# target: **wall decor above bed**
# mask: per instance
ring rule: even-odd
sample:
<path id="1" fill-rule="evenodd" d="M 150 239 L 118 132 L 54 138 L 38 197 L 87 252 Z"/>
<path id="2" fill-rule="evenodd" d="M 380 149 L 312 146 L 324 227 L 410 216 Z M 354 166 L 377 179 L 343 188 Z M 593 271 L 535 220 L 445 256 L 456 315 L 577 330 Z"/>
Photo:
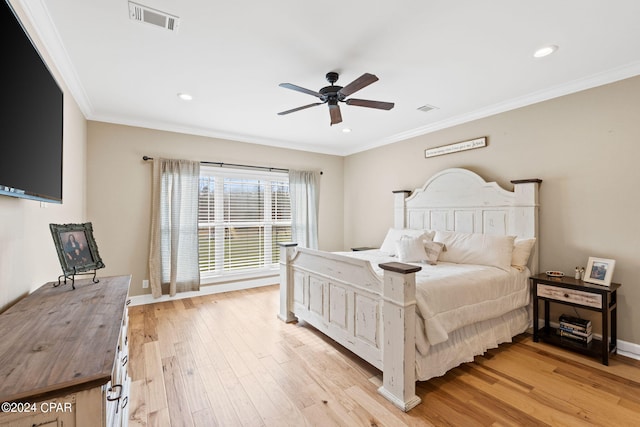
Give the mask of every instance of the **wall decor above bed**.
<path id="1" fill-rule="evenodd" d="M 524 332 L 531 325 L 529 277 L 538 270 L 538 195 L 539 179 L 513 181 L 514 191 L 504 190 L 494 182 L 488 182 L 469 170 L 454 168 L 439 172 L 408 196 L 406 192 L 394 192 L 394 223 L 380 250 L 333 253 L 295 247 L 295 243 L 281 244 L 280 309 L 278 317 L 285 322 L 305 321 L 382 371 L 382 386 L 377 391 L 405 412 L 422 401 L 416 394 L 415 382 L 443 375 L 449 370 Z M 403 251 L 402 239 L 422 239 L 425 244 L 442 238 L 452 253 L 435 261 L 412 254 L 410 263 L 397 262 Z"/>
<path id="2" fill-rule="evenodd" d="M 466 141 L 449 144 L 432 148 L 426 149 L 425 152 L 425 158 L 433 157 L 472 149 L 485 147 L 487 144 L 487 138 L 485 137 L 478 138 Z"/>

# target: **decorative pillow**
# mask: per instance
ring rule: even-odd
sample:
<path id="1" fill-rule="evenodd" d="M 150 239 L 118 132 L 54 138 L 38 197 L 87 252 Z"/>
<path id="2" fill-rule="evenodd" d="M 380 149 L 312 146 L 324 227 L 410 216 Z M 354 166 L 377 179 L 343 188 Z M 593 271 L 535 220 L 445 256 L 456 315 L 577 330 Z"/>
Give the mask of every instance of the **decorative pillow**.
<path id="1" fill-rule="evenodd" d="M 424 240 L 424 249 L 426 253 L 427 257 L 426 263 L 433 265 L 437 263 L 439 257 L 441 252 L 443 251 L 444 245 L 443 243 L 431 241 L 432 240 Z"/>
<path id="2" fill-rule="evenodd" d="M 489 235 L 474 233 L 462 233 L 447 231 L 437 231 L 433 241 L 444 243 L 446 247 L 446 251 L 441 252 L 439 259 L 441 261 L 468 264 L 475 264 L 493 266 L 508 271 L 510 270 L 512 255 L 514 244 L 515 236 L 505 236 Z"/>
<path id="3" fill-rule="evenodd" d="M 521 271 L 527 266 L 531 251 L 536 241 L 536 238 L 529 238 L 527 239 L 515 239 L 512 254 L 511 266 Z"/>
<path id="4" fill-rule="evenodd" d="M 399 261 L 404 262 L 426 262 L 428 259 L 424 244 L 425 240 L 423 236 L 414 237 L 404 236 L 396 243 L 396 250 Z"/>
<path id="5" fill-rule="evenodd" d="M 397 256 L 396 244 L 403 236 L 416 237 L 422 236 L 426 240 L 433 240 L 435 233 L 434 231 L 419 230 L 413 229 L 404 229 L 390 228 L 379 250 L 390 256 Z"/>

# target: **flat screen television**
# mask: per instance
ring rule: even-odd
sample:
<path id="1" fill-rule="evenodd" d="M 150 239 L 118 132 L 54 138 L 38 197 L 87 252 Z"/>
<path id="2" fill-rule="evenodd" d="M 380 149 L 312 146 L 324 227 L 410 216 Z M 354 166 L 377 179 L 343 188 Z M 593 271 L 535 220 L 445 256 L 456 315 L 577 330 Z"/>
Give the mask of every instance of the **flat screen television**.
<path id="1" fill-rule="evenodd" d="M 0 26 L 3 30 L 1 54 L 2 60 L 1 72 L 2 78 L 2 110 L 0 114 L 0 195 L 18 197 L 62 204 L 63 104 L 63 93 L 7 0 L 1 0 Z"/>

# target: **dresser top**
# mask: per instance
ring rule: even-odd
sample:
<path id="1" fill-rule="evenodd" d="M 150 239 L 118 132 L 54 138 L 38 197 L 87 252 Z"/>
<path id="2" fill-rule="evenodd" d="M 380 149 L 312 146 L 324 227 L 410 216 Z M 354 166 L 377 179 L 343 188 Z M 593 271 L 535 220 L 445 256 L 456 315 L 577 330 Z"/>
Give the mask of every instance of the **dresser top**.
<path id="1" fill-rule="evenodd" d="M 70 284 L 54 287 L 53 282 L 45 284 L 0 315 L 0 402 L 19 400 L 26 401 L 38 400 L 94 387 L 105 384 L 110 380 L 115 361 L 119 336 L 128 297 L 130 276 L 103 277 L 95 284 L 89 279 L 75 281 L 75 291 Z"/>

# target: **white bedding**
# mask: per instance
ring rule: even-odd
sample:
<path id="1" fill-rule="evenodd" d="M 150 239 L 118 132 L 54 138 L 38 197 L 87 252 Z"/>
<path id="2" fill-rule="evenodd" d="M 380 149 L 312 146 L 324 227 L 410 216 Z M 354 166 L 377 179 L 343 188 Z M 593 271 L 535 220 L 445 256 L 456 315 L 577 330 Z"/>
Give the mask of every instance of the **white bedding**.
<path id="1" fill-rule="evenodd" d="M 486 321 L 499 318 L 519 308 L 526 307 L 530 301 L 530 295 L 528 283 L 529 270 L 519 271 L 513 267 L 508 272 L 495 267 L 478 265 L 438 262 L 435 266 L 424 263 L 411 263 L 423 267 L 416 275 L 416 300 L 417 304 L 416 347 L 419 354 L 424 355 L 428 354 L 432 346 L 437 346 L 447 342 L 454 331 L 458 331 L 457 340 L 470 338 L 474 332 L 467 327 Z M 382 271 L 377 264 L 398 260 L 377 250 L 346 252 L 342 254 L 370 261 L 375 271 L 382 276 Z M 523 319 L 518 317 L 517 325 L 512 329 L 521 329 Z M 529 323 L 523 308 L 525 327 Z M 483 345 L 470 342 L 470 346 Z"/>

